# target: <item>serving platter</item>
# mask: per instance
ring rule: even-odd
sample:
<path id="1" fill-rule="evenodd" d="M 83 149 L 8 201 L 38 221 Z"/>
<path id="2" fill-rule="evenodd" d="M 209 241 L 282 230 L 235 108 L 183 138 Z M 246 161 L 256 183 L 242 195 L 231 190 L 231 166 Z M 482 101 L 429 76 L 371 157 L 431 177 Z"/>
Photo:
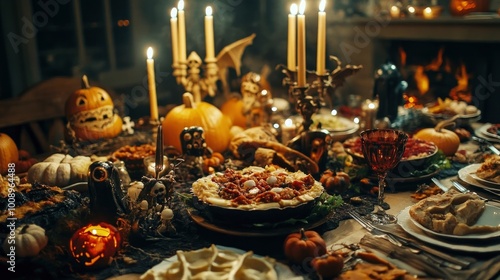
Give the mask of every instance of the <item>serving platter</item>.
<path id="1" fill-rule="evenodd" d="M 466 183 L 486 190 L 490 190 L 495 192 L 500 192 L 500 185 L 496 184 L 496 183 L 481 179 L 473 174 L 477 171 L 476 170 L 482 165 L 479 163 L 477 164 L 472 164 L 462 168 L 458 171 L 458 178 Z"/>
<path id="2" fill-rule="evenodd" d="M 482 111 L 478 110 L 474 113 L 470 114 L 464 114 L 458 115 L 457 119 L 455 121 L 457 124 L 459 126 L 480 120 L 481 116 L 481 112 Z M 430 112 L 428 107 L 424 107 L 421 111 L 425 116 L 429 117 L 429 119 L 435 123 L 437 123 L 444 120 L 450 119 L 455 116 L 454 115 L 446 114 L 439 114 L 432 113 Z"/>
<path id="3" fill-rule="evenodd" d="M 500 137 L 496 137 L 488 136 L 491 134 L 487 132 L 487 130 L 491 125 L 491 123 L 487 123 L 478 128 L 474 131 L 475 135 L 477 136 L 493 143 L 500 143 Z"/>
<path id="4" fill-rule="evenodd" d="M 500 230 L 492 232 L 471 234 L 461 236 L 457 235 L 447 234 L 436 232 L 425 227 L 409 216 L 414 225 L 427 234 L 438 237 L 443 238 L 459 240 L 482 240 L 500 237 Z M 490 205 L 486 204 L 483 212 L 478 220 L 474 225 L 483 226 L 500 226 L 500 208 Z"/>
<path id="5" fill-rule="evenodd" d="M 303 228 L 306 230 L 312 229 L 320 226 L 327 222 L 332 216 L 333 212 L 312 223 L 302 223 L 302 222 L 291 225 L 286 225 L 271 227 L 259 227 L 253 224 L 241 224 L 223 223 L 225 222 L 218 223 L 211 221 L 204 217 L 201 212 L 193 208 L 188 208 L 187 212 L 190 217 L 195 223 L 204 228 L 212 231 L 224 234 L 243 237 L 255 237 L 278 236 L 283 236 L 287 235 L 291 232 L 295 232 Z"/>
<path id="6" fill-rule="evenodd" d="M 429 235 L 413 224 L 410 218 L 409 211 L 410 205 L 408 207 L 402 210 L 397 216 L 397 224 L 407 233 L 417 239 L 432 245 L 438 246 L 447 249 L 456 251 L 476 253 L 485 253 L 500 252 L 500 242 L 496 239 L 488 240 L 484 240 L 480 242 L 477 240 L 458 240 L 442 239 L 435 236 Z"/>

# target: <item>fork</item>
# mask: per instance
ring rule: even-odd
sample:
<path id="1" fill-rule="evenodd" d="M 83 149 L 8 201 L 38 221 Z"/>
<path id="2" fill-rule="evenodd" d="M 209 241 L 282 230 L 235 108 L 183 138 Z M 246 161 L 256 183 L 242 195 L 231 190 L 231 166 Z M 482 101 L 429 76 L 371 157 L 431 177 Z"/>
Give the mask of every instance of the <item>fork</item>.
<path id="1" fill-rule="evenodd" d="M 455 188 L 462 193 L 470 193 L 471 191 L 462 185 L 462 184 L 455 180 L 451 180 L 452 183 Z M 480 199 L 485 201 L 486 202 L 490 201 L 495 202 L 500 202 L 500 200 L 486 198 L 486 197 L 481 196 L 474 192 L 478 197 Z"/>
<path id="2" fill-rule="evenodd" d="M 368 221 L 360 216 L 360 214 L 354 210 L 351 209 L 346 212 L 364 228 L 369 232 L 375 235 L 383 236 L 384 237 L 397 246 L 400 247 L 403 245 L 400 241 L 391 235 L 383 232 L 380 230 L 376 228 Z"/>

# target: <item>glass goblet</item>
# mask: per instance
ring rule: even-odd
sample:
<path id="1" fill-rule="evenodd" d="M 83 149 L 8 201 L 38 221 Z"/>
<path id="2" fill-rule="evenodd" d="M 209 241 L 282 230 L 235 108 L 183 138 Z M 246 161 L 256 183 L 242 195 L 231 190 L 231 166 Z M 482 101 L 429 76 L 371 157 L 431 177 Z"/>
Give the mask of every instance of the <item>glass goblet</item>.
<path id="1" fill-rule="evenodd" d="M 365 159 L 372 170 L 377 175 L 378 181 L 378 205 L 381 210 L 370 215 L 370 219 L 374 222 L 381 224 L 393 223 L 397 220 L 393 215 L 389 215 L 383 210 L 382 206 L 384 202 L 384 193 L 386 185 L 386 180 L 387 173 L 399 163 L 403 155 L 408 137 L 408 135 L 402 131 L 390 129 L 371 129 L 360 132 L 360 134 L 362 151 Z"/>

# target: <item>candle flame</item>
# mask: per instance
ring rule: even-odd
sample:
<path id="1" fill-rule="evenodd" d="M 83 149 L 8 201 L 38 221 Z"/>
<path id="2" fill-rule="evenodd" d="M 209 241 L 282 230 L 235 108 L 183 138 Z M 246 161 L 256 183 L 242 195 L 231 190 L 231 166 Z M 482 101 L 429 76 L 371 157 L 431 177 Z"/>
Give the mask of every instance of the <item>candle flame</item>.
<path id="1" fill-rule="evenodd" d="M 211 6 L 207 6 L 205 12 L 206 12 L 206 16 L 212 16 L 212 10 Z"/>
<path id="2" fill-rule="evenodd" d="M 430 7 L 426 7 L 424 10 L 424 13 L 429 14 L 429 15 L 432 14 L 432 9 Z"/>
<path id="3" fill-rule="evenodd" d="M 413 6 L 409 6 L 408 8 L 408 12 L 412 14 L 415 13 L 415 8 Z"/>
<path id="4" fill-rule="evenodd" d="M 293 123 L 293 120 L 289 118 L 285 120 L 284 125 L 286 127 L 292 127 Z"/>
<path id="5" fill-rule="evenodd" d="M 297 4 L 293 3 L 292 5 L 291 3 L 290 10 L 290 14 L 294 16 L 296 16 L 298 12 L 298 8 Z"/>
<path id="6" fill-rule="evenodd" d="M 302 15 L 304 15 L 305 11 L 305 4 L 306 6 L 305 0 L 301 0 L 299 7 L 299 13 Z"/>
<path id="7" fill-rule="evenodd" d="M 152 47 L 149 47 L 147 50 L 147 57 L 148 59 L 152 59 L 153 55 L 153 51 Z"/>
<path id="8" fill-rule="evenodd" d="M 325 10 L 326 4 L 326 0 L 322 0 L 319 5 L 319 10 L 320 12 L 324 12 Z"/>
<path id="9" fill-rule="evenodd" d="M 375 104 L 373 103 L 369 103 L 368 106 L 368 108 L 373 109 L 375 108 Z"/>
<path id="10" fill-rule="evenodd" d="M 331 111 L 331 115 L 333 116 L 336 116 L 338 113 L 336 109 L 334 109 Z"/>
<path id="11" fill-rule="evenodd" d="M 177 16 L 177 8 L 173 7 L 175 8 L 172 8 L 171 13 L 170 11 L 171 18 L 175 19 Z"/>
<path id="12" fill-rule="evenodd" d="M 185 10 L 184 9 L 184 2 L 185 1 L 181 0 L 178 2 L 178 7 L 177 7 L 179 11 Z"/>

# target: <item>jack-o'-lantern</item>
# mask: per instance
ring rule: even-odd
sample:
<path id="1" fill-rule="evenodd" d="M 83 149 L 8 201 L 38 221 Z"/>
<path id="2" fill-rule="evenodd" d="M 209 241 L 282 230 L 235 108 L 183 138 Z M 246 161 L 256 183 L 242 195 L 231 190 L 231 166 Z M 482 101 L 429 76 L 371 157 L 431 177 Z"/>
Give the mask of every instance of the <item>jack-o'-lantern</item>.
<path id="1" fill-rule="evenodd" d="M 76 138 L 84 141 L 111 138 L 115 137 L 121 133 L 122 129 L 122 120 L 114 111 L 114 104 L 110 95 L 104 89 L 97 87 L 91 87 L 85 74 L 82 78 L 82 88 L 74 92 L 67 100 L 65 106 L 65 112 L 71 128 L 74 132 Z"/>
<path id="2" fill-rule="evenodd" d="M 121 245 L 121 235 L 115 227 L 106 223 L 102 222 L 98 224 L 91 224 L 84 227 L 74 233 L 70 240 L 69 247 L 71 253 L 76 262 L 86 267 L 90 267 L 94 268 L 106 266 L 110 264 L 117 253 L 120 249 Z"/>

